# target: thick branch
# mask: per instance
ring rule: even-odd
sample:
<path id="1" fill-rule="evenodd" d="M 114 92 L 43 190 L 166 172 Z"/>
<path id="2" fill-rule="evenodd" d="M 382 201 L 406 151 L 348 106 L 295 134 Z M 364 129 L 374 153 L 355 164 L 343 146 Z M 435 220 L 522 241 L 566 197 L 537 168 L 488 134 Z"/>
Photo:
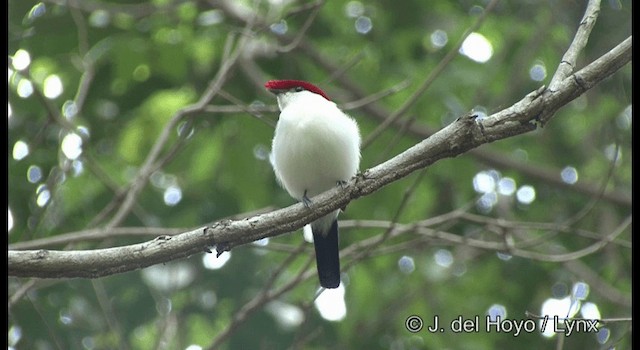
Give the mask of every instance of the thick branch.
<path id="1" fill-rule="evenodd" d="M 581 70 L 563 80 L 554 92 L 541 88 L 529 94 L 512 106 L 480 121 L 471 115 L 464 116 L 406 151 L 352 179 L 344 188 L 335 188 L 314 198 L 312 211 L 299 204 L 265 214 L 235 221 L 227 220 L 221 221 L 206 229 L 198 229 L 171 237 L 163 236 L 148 242 L 127 246 L 87 251 L 54 251 L 50 250 L 26 251 L 9 250 L 8 255 L 9 276 L 52 278 L 69 277 L 94 278 L 137 269 L 177 259 L 201 252 L 214 243 L 220 248 L 227 249 L 267 237 L 271 237 L 298 229 L 322 215 L 346 205 L 352 200 L 369 194 L 392 182 L 404 177 L 441 159 L 454 157 L 480 145 L 531 131 L 551 119 L 557 110 L 618 70 L 631 60 L 631 36 L 612 50 Z"/>
<path id="2" fill-rule="evenodd" d="M 618 205 L 631 206 L 631 194 L 613 189 L 601 193 L 600 187 L 581 178 L 576 184 L 569 184 L 564 182 L 559 175 L 560 169 L 546 168 L 539 164 L 533 164 L 509 159 L 502 154 L 485 148 L 480 149 L 472 149 L 468 154 L 487 165 L 501 169 L 510 169 L 531 178 L 539 180 L 551 185 L 591 196 L 596 196 Z M 312 58 L 313 62 L 328 72 L 333 72 L 341 69 L 336 64 L 316 50 L 312 45 L 302 41 L 299 47 L 304 54 Z M 406 128 L 406 131 L 416 137 L 426 138 L 435 132 L 429 128 L 415 123 L 405 126 L 403 121 L 397 120 L 392 124 L 398 128 Z M 360 98 L 367 95 L 353 80 L 344 75 L 340 75 L 336 78 L 350 95 Z M 363 111 L 377 120 L 383 122 L 388 119 L 390 112 L 374 104 L 362 106 Z M 564 80 L 558 80 L 560 84 Z M 411 119 L 416 120 L 412 115 Z M 571 48 L 569 50 L 576 50 Z"/>

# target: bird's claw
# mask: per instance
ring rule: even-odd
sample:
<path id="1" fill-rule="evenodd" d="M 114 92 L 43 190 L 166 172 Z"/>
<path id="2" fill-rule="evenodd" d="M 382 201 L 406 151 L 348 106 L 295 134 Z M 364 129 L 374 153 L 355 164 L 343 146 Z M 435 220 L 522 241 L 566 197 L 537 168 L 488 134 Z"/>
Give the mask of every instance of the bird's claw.
<path id="1" fill-rule="evenodd" d="M 303 205 L 307 208 L 311 208 L 310 207 L 312 203 L 311 199 L 309 199 L 307 195 L 307 191 L 306 189 L 303 195 L 302 200 Z"/>

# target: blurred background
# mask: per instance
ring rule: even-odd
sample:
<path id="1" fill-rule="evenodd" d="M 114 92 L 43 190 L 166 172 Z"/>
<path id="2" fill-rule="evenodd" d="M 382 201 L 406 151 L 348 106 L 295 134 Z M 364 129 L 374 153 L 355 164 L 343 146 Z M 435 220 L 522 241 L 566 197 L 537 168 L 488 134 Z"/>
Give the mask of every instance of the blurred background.
<path id="1" fill-rule="evenodd" d="M 550 80 L 584 16 L 586 1 L 379 1 L 211 0 L 93 1 L 49 0 L 42 2 L 8 0 L 8 241 L 10 249 L 94 249 L 132 244 L 202 226 L 222 218 L 246 216 L 291 205 L 294 201 L 277 184 L 267 157 L 278 113 L 274 98 L 262 86 L 269 79 L 303 79 L 317 84 L 359 123 L 364 141 L 361 170 L 370 168 L 398 154 L 471 110 L 482 118 L 508 107 Z M 631 64 L 560 109 L 552 121 L 536 131 L 482 146 L 455 158 L 443 160 L 351 203 L 341 216 L 342 286 L 319 294 L 314 270 L 313 247 L 301 230 L 236 248 L 219 256 L 206 254 L 93 280 L 9 278 L 8 343 L 9 349 L 322 349 L 360 349 L 631 348 Z M 587 45 L 576 62 L 581 69 L 631 35 L 631 1 L 604 0 Z M 542 326 L 536 315 L 605 319 L 596 332 L 582 332 L 566 337 Z M 535 322 L 534 332 L 484 332 L 486 317 Z M 448 326 L 457 317 L 481 319 L 479 332 L 454 333 Z M 422 85 L 426 91 L 390 124 L 382 122 L 397 112 Z M 142 186 L 132 205 L 124 208 L 123 199 L 135 183 Z M 422 317 L 425 327 L 414 333 L 406 329 L 417 325 L 411 315 Z M 444 332 L 427 332 L 437 315 Z M 159 152 L 149 159 L 154 144 Z"/>

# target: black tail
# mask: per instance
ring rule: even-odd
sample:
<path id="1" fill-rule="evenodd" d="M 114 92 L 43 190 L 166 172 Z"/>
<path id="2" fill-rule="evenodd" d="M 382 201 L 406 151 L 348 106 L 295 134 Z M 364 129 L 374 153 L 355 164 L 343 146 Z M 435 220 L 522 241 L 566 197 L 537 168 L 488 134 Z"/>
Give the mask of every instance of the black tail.
<path id="1" fill-rule="evenodd" d="M 324 235 L 320 232 L 313 232 L 314 244 L 316 255 L 317 269 L 321 286 L 325 288 L 337 288 L 340 283 L 340 266 L 339 257 L 338 234 L 338 229 L 337 220 L 334 219 L 328 232 Z"/>

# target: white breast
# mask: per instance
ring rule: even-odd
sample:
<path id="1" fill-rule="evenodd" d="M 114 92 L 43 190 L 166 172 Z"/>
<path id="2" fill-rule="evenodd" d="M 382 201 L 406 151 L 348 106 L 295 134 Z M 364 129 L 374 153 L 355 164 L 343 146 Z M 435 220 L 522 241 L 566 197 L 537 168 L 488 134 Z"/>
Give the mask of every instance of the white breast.
<path id="1" fill-rule="evenodd" d="M 271 160 L 277 179 L 293 198 L 301 200 L 306 190 L 309 198 L 332 188 L 340 181 L 347 181 L 358 172 L 360 157 L 360 137 L 357 123 L 337 108 L 335 104 L 314 93 L 303 91 L 283 94 L 277 96 L 282 110 L 275 132 L 272 147 Z"/>

